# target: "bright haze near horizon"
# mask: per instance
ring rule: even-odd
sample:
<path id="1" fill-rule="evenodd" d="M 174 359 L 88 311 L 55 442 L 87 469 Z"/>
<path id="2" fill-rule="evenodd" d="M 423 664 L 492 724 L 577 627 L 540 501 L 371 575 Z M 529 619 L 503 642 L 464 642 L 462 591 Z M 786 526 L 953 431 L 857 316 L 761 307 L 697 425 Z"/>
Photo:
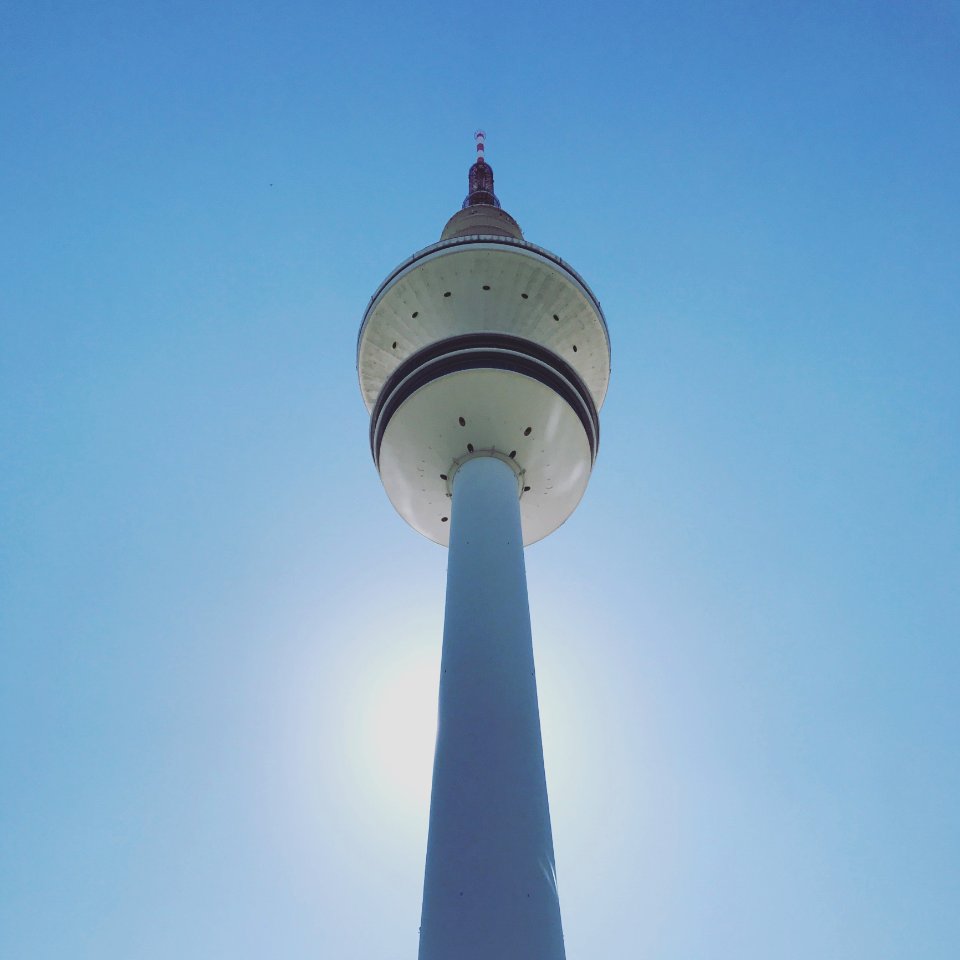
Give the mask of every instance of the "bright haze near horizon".
<path id="1" fill-rule="evenodd" d="M 562 913 L 569 960 L 801 960 L 835 958 L 954 960 L 960 935 L 960 762 L 958 756 L 960 297 L 960 9 L 949 2 L 582 4 L 69 3 L 13 0 L 0 15 L 0 210 L 0 956 L 14 960 L 410 959 L 417 955 L 446 554 L 408 528 L 389 505 L 372 463 L 355 366 L 356 332 L 369 297 L 394 266 L 434 240 L 464 197 L 475 128 L 484 127 L 499 198 L 531 241 L 559 254 L 584 276 L 605 307 L 614 369 L 594 477 L 576 514 L 526 555 Z"/>

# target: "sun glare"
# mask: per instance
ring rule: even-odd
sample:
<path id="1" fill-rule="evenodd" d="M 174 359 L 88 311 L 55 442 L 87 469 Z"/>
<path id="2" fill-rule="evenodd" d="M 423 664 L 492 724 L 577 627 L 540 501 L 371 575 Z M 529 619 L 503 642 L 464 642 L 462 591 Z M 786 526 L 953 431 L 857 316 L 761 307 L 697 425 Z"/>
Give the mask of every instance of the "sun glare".
<path id="1" fill-rule="evenodd" d="M 439 668 L 438 664 L 439 644 L 436 651 L 421 646 L 401 651 L 366 683 L 363 691 L 362 732 L 362 748 L 359 755 L 364 780 L 380 801 L 394 812 L 414 813 L 420 818 L 429 803 L 432 765 L 436 734 Z"/>

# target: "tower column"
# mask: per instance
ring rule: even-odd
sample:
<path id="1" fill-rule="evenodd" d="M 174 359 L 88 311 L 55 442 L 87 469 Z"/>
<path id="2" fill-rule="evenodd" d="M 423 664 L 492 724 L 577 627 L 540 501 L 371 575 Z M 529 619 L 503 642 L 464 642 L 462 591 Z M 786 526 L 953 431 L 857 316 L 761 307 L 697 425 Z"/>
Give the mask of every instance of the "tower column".
<path id="1" fill-rule="evenodd" d="M 419 953 L 420 960 L 564 960 L 564 951 L 544 767 L 526 583 L 517 476 L 505 462 L 490 456 L 466 460 L 454 477 L 440 689 L 438 731 L 434 767 Z"/>

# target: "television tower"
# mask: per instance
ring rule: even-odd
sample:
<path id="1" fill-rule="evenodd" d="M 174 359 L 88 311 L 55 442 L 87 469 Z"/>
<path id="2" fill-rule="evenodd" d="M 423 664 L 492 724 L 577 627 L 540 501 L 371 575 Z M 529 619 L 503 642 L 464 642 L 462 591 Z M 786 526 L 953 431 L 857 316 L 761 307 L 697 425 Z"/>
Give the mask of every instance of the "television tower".
<path id="1" fill-rule="evenodd" d="M 358 377 L 369 414 L 372 455 L 391 503 L 415 530 L 449 549 L 436 743 L 418 960 L 562 960 L 565 956 L 543 759 L 523 549 L 554 531 L 573 513 L 586 488 L 599 445 L 599 414 L 610 376 L 610 345 L 601 306 L 580 276 L 559 257 L 528 241 L 494 194 L 493 170 L 484 157 L 485 135 L 479 131 L 466 200 L 445 226 L 440 239 L 403 262 L 380 285 L 366 309 L 358 339 Z"/>

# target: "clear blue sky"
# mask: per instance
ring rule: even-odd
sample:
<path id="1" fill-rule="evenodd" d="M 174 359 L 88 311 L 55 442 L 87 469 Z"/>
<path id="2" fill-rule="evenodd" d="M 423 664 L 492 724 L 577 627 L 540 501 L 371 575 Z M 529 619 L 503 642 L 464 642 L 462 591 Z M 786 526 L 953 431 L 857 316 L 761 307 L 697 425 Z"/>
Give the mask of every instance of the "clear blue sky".
<path id="1" fill-rule="evenodd" d="M 527 557 L 560 888 L 569 960 L 953 959 L 960 939 L 960 591 L 960 310 L 960 7 L 954 2 L 508 3 L 12 2 L 0 17 L 0 956 L 18 960 L 244 960 L 248 958 L 406 960 L 416 955 L 446 556 L 392 513 L 370 459 L 353 358 L 359 319 L 375 286 L 404 257 L 433 241 L 464 196 L 474 128 L 484 125 L 500 198 L 531 238 L 582 271 L 605 307 L 615 351 L 599 461 L 580 511 Z"/>

